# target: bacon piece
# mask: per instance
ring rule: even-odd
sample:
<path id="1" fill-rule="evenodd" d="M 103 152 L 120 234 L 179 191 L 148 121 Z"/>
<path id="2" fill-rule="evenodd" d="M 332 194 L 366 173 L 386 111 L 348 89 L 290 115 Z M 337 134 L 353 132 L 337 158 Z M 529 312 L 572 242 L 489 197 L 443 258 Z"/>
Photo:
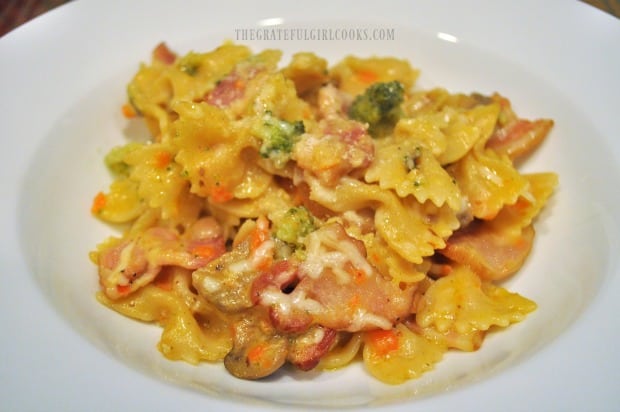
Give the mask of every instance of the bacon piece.
<path id="1" fill-rule="evenodd" d="M 410 313 L 413 296 L 411 287 L 403 289 L 381 276 L 365 259 L 365 248 L 361 242 L 347 235 L 342 226 L 338 224 L 330 224 L 309 235 L 313 239 L 307 249 L 308 257 L 293 274 L 299 279 L 293 290 L 282 290 L 282 286 L 275 282 L 269 282 L 262 279 L 254 284 L 254 291 L 260 305 L 270 307 L 270 316 L 274 324 L 279 330 L 299 332 L 311 324 L 318 324 L 334 330 L 344 330 L 352 332 L 380 328 L 391 328 L 393 324 Z M 291 285 L 292 281 L 288 279 L 286 284 Z"/>
<path id="2" fill-rule="evenodd" d="M 327 84 L 327 85 L 319 89 L 317 98 L 318 112 L 321 117 L 326 118 L 335 115 L 342 117 L 346 116 L 347 111 L 353 99 L 350 95 L 340 90 L 331 84 Z"/>
<path id="3" fill-rule="evenodd" d="M 164 266 L 176 266 L 188 269 L 198 269 L 225 252 L 225 241 L 219 230 L 213 229 L 213 218 L 205 218 L 198 221 L 182 236 L 172 229 L 161 227 L 152 227 L 136 238 L 123 240 L 100 251 L 98 263 L 99 269 L 99 278 L 105 294 L 112 299 L 123 297 L 152 282 Z M 205 226 L 210 226 L 211 230 L 204 230 Z"/>
<path id="4" fill-rule="evenodd" d="M 318 177 L 321 182 L 328 186 L 334 186 L 341 177 L 354 171 L 359 171 L 368 167 L 374 158 L 374 142 L 363 125 L 355 121 L 334 115 L 320 121 L 318 134 L 304 134 L 302 138 L 294 147 L 292 157 L 300 168 L 311 172 Z"/>
<path id="5" fill-rule="evenodd" d="M 315 322 L 330 328 L 352 332 L 381 328 L 386 329 L 391 327 L 399 320 L 410 313 L 412 300 L 412 294 L 410 289 L 402 290 L 390 281 L 384 279 L 375 272 L 372 277 L 358 284 L 342 284 L 338 277 L 329 269 L 323 273 L 319 279 L 304 277 L 292 294 L 302 294 L 319 303 L 323 308 L 312 313 Z"/>
<path id="6" fill-rule="evenodd" d="M 153 59 L 161 62 L 167 65 L 172 65 L 176 61 L 177 55 L 169 49 L 165 42 L 160 42 L 152 52 Z"/>
<path id="7" fill-rule="evenodd" d="M 205 101 L 210 104 L 222 108 L 228 107 L 234 101 L 242 97 L 245 91 L 245 84 L 236 72 L 231 73 L 231 74 L 219 81 L 215 88 L 206 95 Z"/>
<path id="8" fill-rule="evenodd" d="M 245 94 L 247 82 L 257 75 L 261 71 L 256 67 L 246 67 L 242 66 L 238 66 L 230 73 L 219 81 L 214 89 L 207 93 L 204 100 L 209 104 L 222 108 L 228 107 L 236 101 L 242 98 Z"/>
<path id="9" fill-rule="evenodd" d="M 517 272 L 528 256 L 532 246 L 534 235 L 534 230 L 531 225 L 523 229 L 520 234 L 504 233 L 492 229 L 489 225 L 479 221 L 475 221 L 463 229 L 456 232 L 448 239 L 446 248 L 437 251 L 453 261 L 469 266 L 482 278 L 488 280 L 499 280 L 507 278 Z"/>
<path id="10" fill-rule="evenodd" d="M 554 124 L 553 120 L 547 119 L 539 119 L 534 121 L 519 119 L 497 130 L 489 139 L 486 144 L 486 147 L 490 148 L 501 154 L 506 154 L 509 158 L 514 159 L 525 156 L 536 149 L 549 133 Z"/>

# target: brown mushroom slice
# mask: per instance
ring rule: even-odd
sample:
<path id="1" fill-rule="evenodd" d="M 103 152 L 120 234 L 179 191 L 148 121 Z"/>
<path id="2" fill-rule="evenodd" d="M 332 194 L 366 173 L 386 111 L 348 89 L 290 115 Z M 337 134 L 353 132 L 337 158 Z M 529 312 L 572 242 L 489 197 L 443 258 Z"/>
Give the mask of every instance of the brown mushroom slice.
<path id="1" fill-rule="evenodd" d="M 289 350 L 287 360 L 300 369 L 304 371 L 310 370 L 317 366 L 321 358 L 330 350 L 336 339 L 337 331 L 318 325 L 313 325 L 304 333 L 290 339 Z"/>
<path id="2" fill-rule="evenodd" d="M 233 348 L 224 359 L 224 364 L 227 370 L 235 377 L 253 380 L 269 376 L 279 369 L 286 361 L 288 350 L 288 339 L 276 332 L 262 310 L 260 313 L 246 314 L 238 321 L 233 324 Z"/>
<path id="3" fill-rule="evenodd" d="M 236 263 L 246 261 L 249 256 L 249 241 L 244 241 L 238 245 L 231 251 L 222 255 L 205 266 L 195 271 L 192 276 L 192 282 L 198 293 L 223 312 L 230 313 L 235 313 L 254 306 L 251 297 L 251 286 L 260 273 L 255 271 L 248 272 L 237 270 Z"/>

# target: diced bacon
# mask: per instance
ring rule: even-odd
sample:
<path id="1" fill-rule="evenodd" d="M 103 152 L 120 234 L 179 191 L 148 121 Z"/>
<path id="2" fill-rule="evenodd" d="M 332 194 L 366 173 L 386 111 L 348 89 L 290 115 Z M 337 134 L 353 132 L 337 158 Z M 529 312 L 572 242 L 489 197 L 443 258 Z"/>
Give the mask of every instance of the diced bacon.
<path id="1" fill-rule="evenodd" d="M 196 269 L 205 265 L 225 252 L 225 246 L 224 239 L 220 232 L 212 227 L 212 222 L 207 218 L 198 221 L 182 236 L 172 229 L 161 227 L 153 227 L 147 230 L 140 236 L 134 239 L 128 239 L 101 251 L 99 257 L 99 274 L 100 282 L 106 295 L 113 300 L 130 294 L 136 290 L 152 282 L 164 266 L 175 266 L 187 269 Z"/>
<path id="2" fill-rule="evenodd" d="M 410 313 L 413 294 L 411 288 L 403 289 L 384 278 L 369 265 L 365 258 L 365 250 L 360 242 L 348 236 L 340 224 L 329 224 L 310 235 L 323 236 L 330 246 L 327 250 L 323 248 L 313 251 L 309 246 L 307 258 L 295 273 L 299 280 L 293 290 L 283 290 L 282 285 L 262 279 L 254 284 L 253 293 L 258 296 L 258 304 L 270 307 L 270 317 L 278 330 L 299 332 L 311 324 L 318 324 L 334 330 L 343 330 L 352 332 L 380 328 L 391 328 L 393 324 Z M 292 281 L 288 279 L 286 284 L 291 285 Z"/>
<path id="3" fill-rule="evenodd" d="M 215 88 L 206 95 L 205 101 L 210 104 L 222 108 L 228 107 L 234 101 L 242 97 L 245 91 L 245 85 L 243 81 L 236 72 L 230 73 L 230 75 L 219 81 Z"/>
<path id="4" fill-rule="evenodd" d="M 161 41 L 152 52 L 153 59 L 161 62 L 167 65 L 171 65 L 175 62 L 177 57 L 175 53 L 171 51 L 165 43 Z"/>
<path id="5" fill-rule="evenodd" d="M 318 94 L 317 101 L 319 114 L 324 118 L 335 115 L 343 117 L 351 103 L 353 99 L 351 96 L 340 90 L 331 84 L 329 84 L 319 89 Z"/>
<path id="6" fill-rule="evenodd" d="M 374 158 L 374 143 L 371 136 L 367 132 L 363 125 L 355 121 L 343 117 L 331 116 L 320 122 L 318 134 L 305 134 L 299 142 L 295 145 L 292 157 L 301 169 L 308 170 L 318 177 L 326 186 L 333 186 L 343 176 L 357 170 L 362 170 L 368 167 Z"/>
<path id="7" fill-rule="evenodd" d="M 519 235 L 498 232 L 485 223 L 478 221 L 474 221 L 467 227 L 455 233 L 448 239 L 446 247 L 438 252 L 455 262 L 467 265 L 482 278 L 488 280 L 500 280 L 508 277 L 515 273 L 523 264 L 530 252 L 534 236 L 534 230 L 531 226 L 525 227 Z"/>
<path id="8" fill-rule="evenodd" d="M 247 82 L 257 75 L 261 71 L 255 67 L 247 67 L 239 66 L 218 82 L 215 88 L 206 94 L 205 101 L 209 104 L 222 108 L 228 107 L 236 101 L 242 98 L 245 94 Z"/>
<path id="9" fill-rule="evenodd" d="M 297 281 L 297 275 L 296 270 L 291 263 L 292 262 L 284 259 L 273 264 L 269 271 L 262 273 L 253 283 L 251 291 L 251 298 L 254 303 L 258 303 L 260 296 L 260 292 L 270 286 L 274 286 L 279 290 L 285 290 Z"/>
<path id="10" fill-rule="evenodd" d="M 519 119 L 497 130 L 488 140 L 486 146 L 502 154 L 505 154 L 512 159 L 524 156 L 534 151 L 541 143 L 549 133 L 554 124 L 553 120 L 547 119 L 540 119 L 534 121 Z"/>
<path id="11" fill-rule="evenodd" d="M 142 248 L 137 246 L 135 241 L 125 241 L 101 252 L 99 259 L 99 277 L 104 293 L 112 299 L 118 299 L 151 282 L 161 270 L 160 266 L 149 262 L 145 252 Z"/>

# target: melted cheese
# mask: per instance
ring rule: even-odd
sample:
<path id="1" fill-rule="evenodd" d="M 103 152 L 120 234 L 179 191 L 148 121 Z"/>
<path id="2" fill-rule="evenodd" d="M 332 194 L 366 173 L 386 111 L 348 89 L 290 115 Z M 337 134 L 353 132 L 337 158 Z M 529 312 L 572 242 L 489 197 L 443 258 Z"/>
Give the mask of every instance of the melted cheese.
<path id="1" fill-rule="evenodd" d="M 386 330 L 392 328 L 392 323 L 386 318 L 369 312 L 361 308 L 358 308 L 353 315 L 353 319 L 351 324 L 347 330 L 350 331 L 358 331 L 363 329 L 366 327 L 378 327 Z"/>
<path id="2" fill-rule="evenodd" d="M 232 272 L 237 273 L 243 273 L 252 271 L 259 267 L 262 262 L 272 257 L 275 249 L 275 242 L 270 239 L 265 241 L 257 248 L 254 251 L 247 259 L 241 260 L 230 265 L 229 268 Z"/>
<path id="3" fill-rule="evenodd" d="M 324 306 L 317 301 L 307 297 L 304 292 L 294 291 L 290 294 L 286 294 L 274 286 L 270 286 L 263 291 L 260 296 L 260 303 L 266 306 L 276 305 L 281 310 L 283 314 L 290 314 L 295 308 L 311 314 L 316 314 L 321 312 L 325 309 Z"/>
<path id="4" fill-rule="evenodd" d="M 129 266 L 132 255 L 133 250 L 135 246 L 135 242 L 130 242 L 121 252 L 119 256 L 119 261 L 118 263 L 108 278 L 110 283 L 113 285 L 127 285 L 129 282 L 127 278 L 124 274 L 125 269 Z"/>
<path id="5" fill-rule="evenodd" d="M 301 265 L 301 271 L 306 275 L 315 279 L 319 278 L 326 269 L 331 269 L 341 283 L 347 283 L 352 280 L 351 276 L 345 269 L 347 263 L 350 263 L 355 269 L 360 271 L 369 277 L 373 274 L 372 268 L 364 256 L 354 244 L 346 239 L 339 239 L 333 231 L 329 230 L 318 230 L 308 235 L 306 247 L 306 259 Z"/>
<path id="6" fill-rule="evenodd" d="M 217 292 L 221 287 L 221 283 L 215 279 L 212 278 L 208 276 L 204 276 L 206 277 L 203 280 L 203 285 L 204 289 L 211 293 Z"/>

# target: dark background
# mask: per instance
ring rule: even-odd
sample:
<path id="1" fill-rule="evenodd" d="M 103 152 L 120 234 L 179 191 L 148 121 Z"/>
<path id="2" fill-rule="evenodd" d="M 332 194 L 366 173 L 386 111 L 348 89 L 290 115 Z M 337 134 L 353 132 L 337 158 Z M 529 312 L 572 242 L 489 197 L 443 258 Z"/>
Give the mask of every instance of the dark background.
<path id="1" fill-rule="evenodd" d="M 16 27 L 47 11 L 59 6 L 71 0 L 0 0 L 0 37 Z M 620 0 L 580 0 L 582 1 L 620 18 Z"/>

